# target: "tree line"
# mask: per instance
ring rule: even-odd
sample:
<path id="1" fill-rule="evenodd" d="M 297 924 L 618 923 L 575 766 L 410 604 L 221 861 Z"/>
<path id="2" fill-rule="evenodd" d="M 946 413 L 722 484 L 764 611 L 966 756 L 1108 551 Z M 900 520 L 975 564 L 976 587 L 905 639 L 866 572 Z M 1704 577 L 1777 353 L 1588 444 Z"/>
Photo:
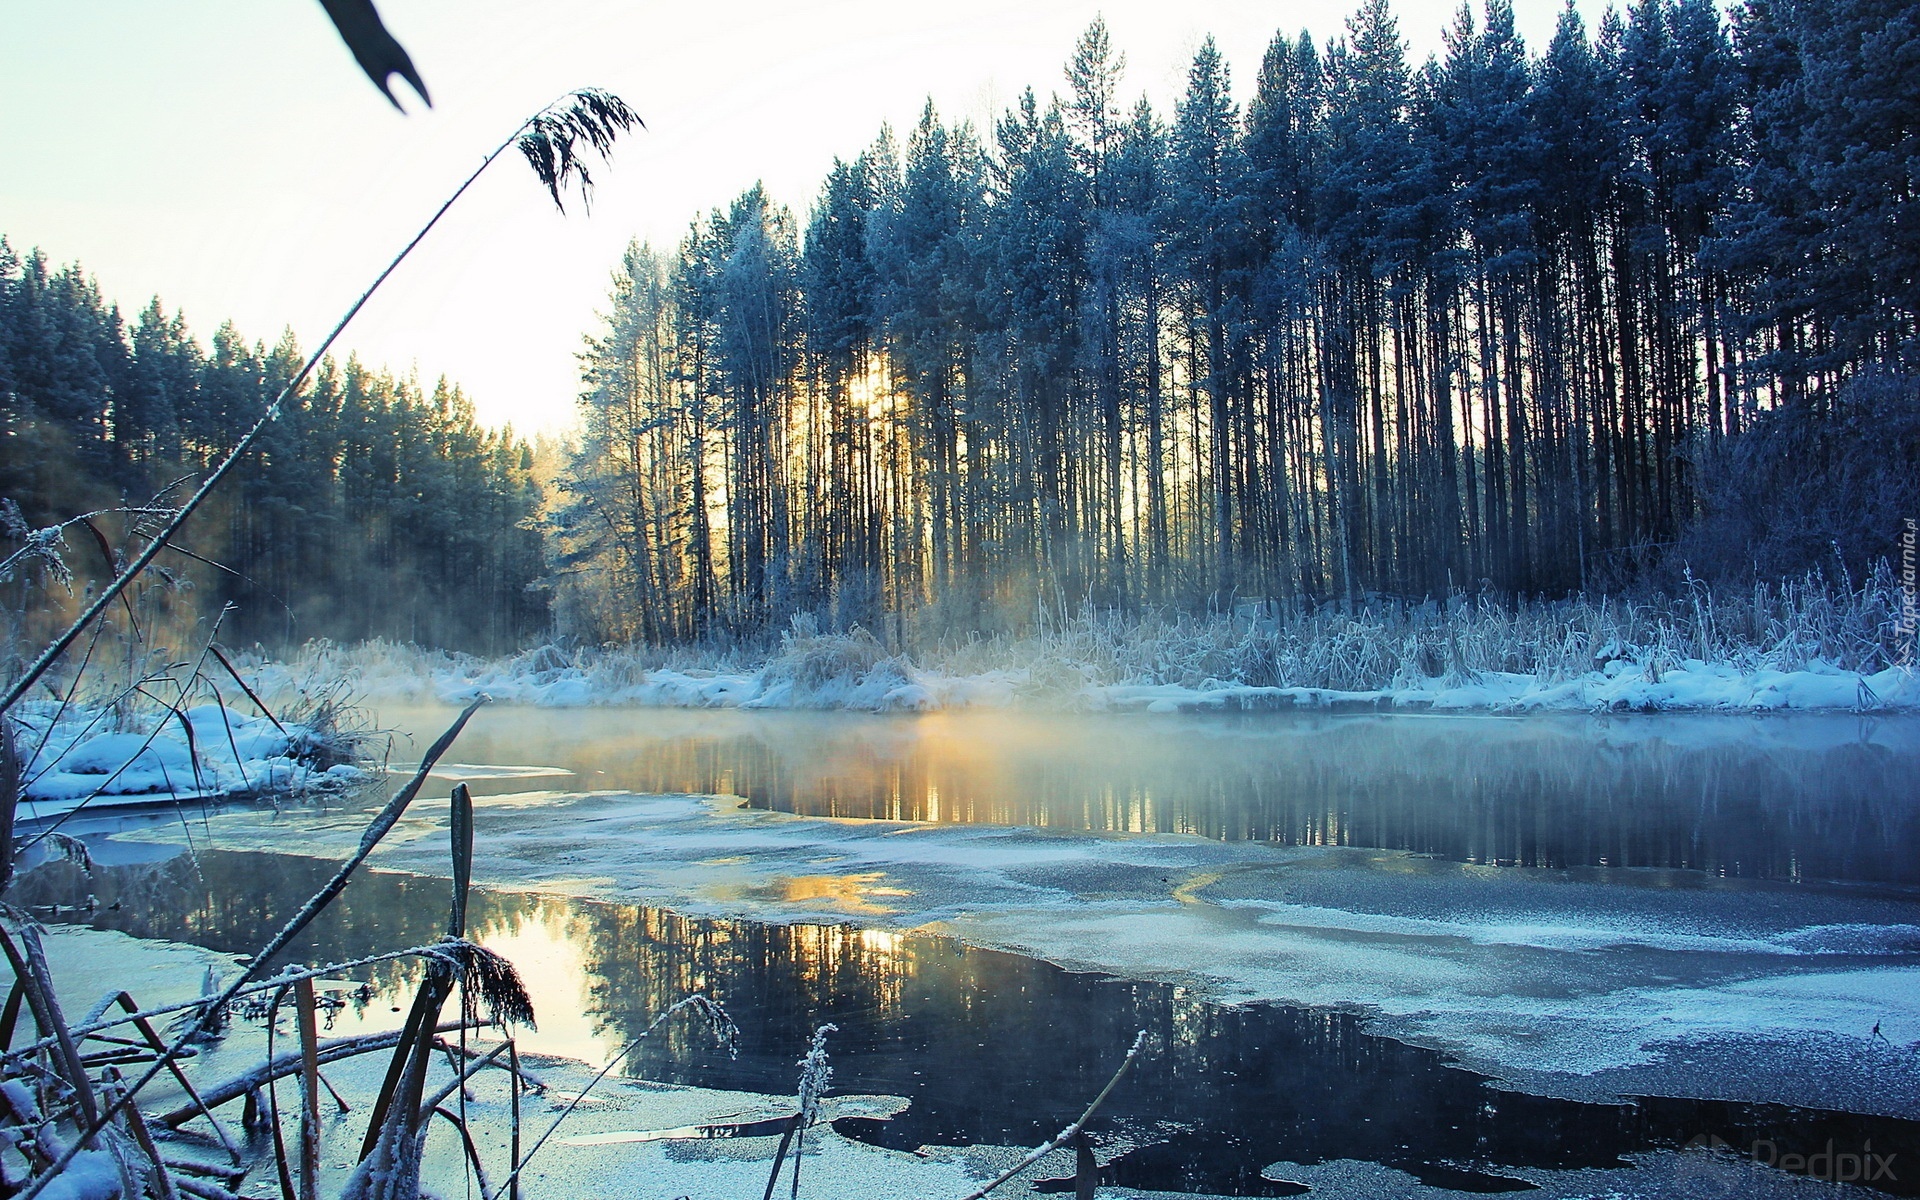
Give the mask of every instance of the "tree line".
<path id="1" fill-rule="evenodd" d="M 484 651 L 547 634 L 660 642 L 762 630 L 808 612 L 838 628 L 929 608 L 943 629 L 999 628 L 1046 603 L 1223 608 L 1249 600 L 1314 603 L 1472 591 L 1522 596 L 1611 589 L 1709 560 L 1763 574 L 1859 566 L 1890 552 L 1920 480 L 1920 238 L 1913 233 L 1920 28 L 1908 5 L 1869 0 L 1645 0 L 1588 30 L 1570 6 L 1544 49 L 1523 46 L 1506 0 L 1461 10 L 1436 57 L 1412 66 L 1386 0 L 1367 0 L 1336 39 L 1276 35 L 1243 105 L 1212 41 L 1202 45 L 1170 114 L 1120 99 L 1125 62 L 1097 20 L 1074 47 L 1060 96 L 1027 92 L 985 132 L 927 109 L 902 141 L 886 129 L 852 161 L 835 161 L 803 222 L 757 186 L 696 222 L 672 251 L 630 247 L 586 356 L 579 448 L 545 497 L 525 442 L 478 426 L 460 389 L 329 361 L 170 563 L 203 613 L 234 600 L 230 638 L 389 637 Z M 35 528 L 90 509 L 138 506 L 206 470 L 298 366 L 293 339 L 251 344 L 229 323 L 204 346 L 156 299 L 129 324 L 86 274 L 0 243 L 0 491 Z"/>
<path id="2" fill-rule="evenodd" d="M 1745 0 L 1724 17 L 1713 0 L 1643 0 L 1589 31 L 1570 5 L 1539 53 L 1521 43 L 1508 0 L 1461 10 L 1436 57 L 1412 66 L 1386 0 L 1366 0 L 1337 39 L 1276 35 L 1243 107 L 1211 39 L 1200 48 L 1171 115 L 1120 100 L 1124 60 L 1097 19 L 1072 51 L 1062 95 L 1027 93 L 988 130 L 942 119 L 930 103 L 902 146 L 891 130 L 829 172 L 803 223 L 758 187 L 700 220 L 671 252 L 636 244 L 620 264 L 607 318 L 586 355 L 581 447 L 566 473 L 552 540 L 562 626 L 587 636 L 673 640 L 816 613 L 843 624 L 935 604 L 955 628 L 980 627 L 1035 599 L 1223 607 L 1243 599 L 1324 601 L 1469 590 L 1541 595 L 1621 585 L 1659 560 L 1718 494 L 1701 475 L 1758 426 L 1844 415 L 1857 376 L 1912 369 L 1920 275 L 1913 214 L 1920 30 L 1911 6 L 1887 0 Z M 1890 528 L 1835 550 L 1852 562 Z"/>
<path id="3" fill-rule="evenodd" d="M 191 586 L 184 610 L 205 618 L 232 601 L 222 638 L 284 646 L 315 637 L 383 637 L 479 651 L 508 650 L 545 631 L 548 610 L 531 447 L 510 432 L 483 429 L 459 388 L 442 379 L 431 390 L 350 359 L 327 362 L 295 397 L 164 565 L 171 580 Z M 303 357 L 290 333 L 273 345 L 248 341 L 228 322 L 203 346 L 156 297 L 129 325 L 79 265 L 53 269 L 38 251 L 22 256 L 0 237 L 0 496 L 18 506 L 17 523 L 38 529 L 89 511 L 163 505 L 225 454 L 298 370 Z M 84 578 L 104 571 L 83 540 L 67 556 Z M 112 534 L 125 526 L 111 517 L 99 523 Z M 55 602 L 35 592 L 34 607 Z"/>

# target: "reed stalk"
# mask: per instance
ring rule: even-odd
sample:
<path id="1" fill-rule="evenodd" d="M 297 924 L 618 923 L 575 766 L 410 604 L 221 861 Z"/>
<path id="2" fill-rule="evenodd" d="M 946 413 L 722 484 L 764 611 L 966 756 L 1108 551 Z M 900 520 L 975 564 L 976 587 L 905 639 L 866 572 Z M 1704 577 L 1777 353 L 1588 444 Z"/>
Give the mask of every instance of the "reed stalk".
<path id="1" fill-rule="evenodd" d="M 65 652 L 146 569 L 278 417 L 286 401 L 297 394 L 348 324 L 453 206 L 503 153 L 518 147 L 559 206 L 562 189 L 577 179 L 585 203 L 592 181 L 581 149 L 589 150 L 604 159 L 618 135 L 644 123 L 616 95 L 586 87 L 560 97 L 526 119 L 473 170 L 360 295 L 243 436 L 143 548 L 94 598 L 77 618 L 44 649 L 0 699 L 0 715 L 10 710 Z"/>

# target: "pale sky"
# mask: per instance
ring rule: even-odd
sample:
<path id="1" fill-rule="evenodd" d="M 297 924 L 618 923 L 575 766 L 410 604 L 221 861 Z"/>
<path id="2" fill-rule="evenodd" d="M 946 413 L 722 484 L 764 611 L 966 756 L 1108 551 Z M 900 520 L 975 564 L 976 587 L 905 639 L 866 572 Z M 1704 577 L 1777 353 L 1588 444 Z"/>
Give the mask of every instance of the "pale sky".
<path id="1" fill-rule="evenodd" d="M 1308 28 L 1324 44 L 1352 10 L 1282 0 L 965 0 L 941 5 L 879 0 L 714 0 L 699 5 L 576 0 L 378 0 L 381 13 L 424 77 L 436 106 L 426 110 L 395 77 L 411 115 L 397 114 L 361 73 L 313 0 L 0 0 L 0 229 L 18 251 L 39 245 L 55 263 L 79 260 L 130 318 L 157 293 L 204 341 L 229 316 L 250 339 L 273 341 L 289 326 L 309 348 L 463 177 L 529 113 L 576 86 L 602 86 L 624 97 L 650 127 L 624 138 L 595 190 L 593 210 L 560 216 L 517 155 L 494 166 L 350 326 L 336 349 L 430 382 L 443 373 L 462 384 L 483 419 L 529 432 L 570 424 L 579 387 L 576 355 L 604 305 L 610 274 L 630 237 L 670 250 L 693 219 L 760 180 L 802 219 L 834 157 L 853 158 L 887 121 L 904 134 L 930 95 L 945 117 L 969 117 L 983 128 L 1029 84 L 1043 96 L 1065 87 L 1061 70 L 1082 30 L 1100 12 L 1128 66 L 1120 91 L 1127 107 L 1142 92 L 1170 116 L 1194 49 L 1211 32 L 1231 67 L 1236 99 L 1244 103 L 1271 35 Z M 1458 0 L 1395 0 L 1413 62 L 1435 51 Z M 1561 0 L 1514 0 L 1520 31 L 1535 50 L 1550 38 Z M 1579 0 L 1591 30 L 1603 0 Z"/>

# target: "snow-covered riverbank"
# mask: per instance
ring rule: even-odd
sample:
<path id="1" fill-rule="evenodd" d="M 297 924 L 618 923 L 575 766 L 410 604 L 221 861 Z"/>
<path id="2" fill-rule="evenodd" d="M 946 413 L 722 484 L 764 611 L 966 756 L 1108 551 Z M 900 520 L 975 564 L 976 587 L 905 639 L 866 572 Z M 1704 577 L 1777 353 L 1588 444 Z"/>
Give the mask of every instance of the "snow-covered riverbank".
<path id="1" fill-rule="evenodd" d="M 460 701 L 482 693 L 509 703 L 567 708 L 594 705 L 914 711 L 968 708 L 1016 708 L 1085 711 L 1304 708 L 1434 709 L 1444 711 L 1911 711 L 1920 708 L 1913 647 L 1899 620 L 1904 595 L 1888 576 L 1877 575 L 1851 592 L 1808 579 L 1726 593 L 1697 587 L 1682 595 L 1502 603 L 1458 595 L 1443 601 L 1374 600 L 1351 606 L 1242 602 L 1230 613 L 1125 612 L 1087 607 L 1070 614 L 1036 612 L 1015 631 L 981 635 L 931 609 L 890 623 L 884 638 L 857 627 L 832 632 L 803 614 L 778 636 L 674 647 L 548 645 L 492 660 L 383 642 L 309 645 L 289 663 L 255 662 L 256 673 L 270 687 L 289 687 L 310 679 L 348 679 L 369 700 Z"/>
<path id="2" fill-rule="evenodd" d="M 344 760 L 348 747 L 308 725 L 246 715 L 217 704 L 196 706 L 158 720 L 130 719 L 107 708 L 35 702 L 21 705 L 12 715 L 23 764 L 19 820 L 45 819 L 85 806 L 98 808 L 135 803 L 251 795 L 304 790 L 342 790 L 366 778 L 363 769 Z"/>
<path id="3" fill-rule="evenodd" d="M 1460 681 L 1439 677 L 1372 689 L 1253 685 L 1231 677 L 1190 683 L 1140 681 L 1104 684 L 1091 677 L 1073 687 L 1030 670 L 1000 670 L 958 677 L 896 660 L 814 682 L 797 681 L 776 662 L 752 671 L 658 669 L 641 672 L 638 681 L 625 682 L 594 664 L 528 671 L 518 663 L 453 665 L 433 672 L 415 684 L 383 679 L 380 691 L 458 702 L 485 693 L 500 701 L 550 707 L 631 706 L 843 709 L 880 712 L 1029 706 L 1087 711 L 1236 711 L 1305 708 L 1359 710 L 1668 712 L 1673 711 L 1909 711 L 1920 709 L 1920 674 L 1897 666 L 1866 675 L 1817 661 L 1797 671 L 1751 670 L 1688 658 L 1663 670 L 1619 660 L 1581 676 L 1559 680 L 1509 672 L 1484 672 Z"/>
<path id="4" fill-rule="evenodd" d="M 352 646 L 313 643 L 290 664 L 256 663 L 262 679 L 345 678 L 367 699 L 458 702 L 483 693 L 503 702 L 554 707 L 642 706 L 905 711 L 993 708 L 1087 711 L 1317 708 L 1464 711 L 1912 711 L 1920 708 L 1920 683 L 1895 625 L 1893 594 L 1884 588 L 1836 597 L 1820 591 L 1762 588 L 1738 600 L 1691 597 L 1645 604 L 1576 600 L 1511 607 L 1469 601 L 1287 614 L 1265 606 L 1211 617 L 1085 611 L 1020 634 L 958 638 L 936 626 L 881 639 L 861 629 L 825 633 L 801 618 L 775 642 L 724 647 L 543 647 L 495 660 L 377 642 Z"/>

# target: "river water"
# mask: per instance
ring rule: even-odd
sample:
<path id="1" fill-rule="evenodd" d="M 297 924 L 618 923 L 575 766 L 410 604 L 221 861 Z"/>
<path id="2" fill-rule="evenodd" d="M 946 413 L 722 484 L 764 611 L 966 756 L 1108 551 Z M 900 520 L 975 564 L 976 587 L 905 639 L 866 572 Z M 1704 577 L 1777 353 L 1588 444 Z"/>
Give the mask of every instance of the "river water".
<path id="1" fill-rule="evenodd" d="M 1840 716 L 1468 717 L 1327 715 L 1125 716 L 967 713 L 904 717 L 855 714 L 668 710 L 514 710 L 510 717 L 476 722 L 450 757 L 482 763 L 536 763 L 568 768 L 582 788 L 739 795 L 756 807 L 815 817 L 1020 826 L 1121 833 L 1175 833 L 1292 845 L 1373 847 L 1497 866 L 1679 868 L 1719 877 L 1916 885 L 1920 877 L 1920 720 Z M 404 728 L 430 733 L 445 721 L 441 710 L 392 713 Z M 514 779 L 473 785 L 477 791 L 525 788 Z"/>
<path id="2" fill-rule="evenodd" d="M 743 1029 L 737 1061 L 672 1034 L 625 1068 L 659 1080 L 784 1093 L 812 1027 L 831 1020 L 837 1090 L 905 1096 L 912 1104 L 892 1121 L 843 1120 L 841 1133 L 887 1146 L 1037 1143 L 1073 1116 L 1142 1028 L 1157 1046 L 1097 1123 L 1106 1182 L 1149 1190 L 1226 1195 L 1298 1194 L 1275 1163 L 1379 1162 L 1433 1186 L 1480 1192 L 1531 1189 L 1547 1171 L 1609 1168 L 1704 1139 L 1810 1155 L 1826 1144 L 1904 1154 L 1920 1180 L 1920 946 L 1920 721 L 1838 716 L 1526 717 L 925 715 L 483 709 L 431 788 L 462 779 L 480 795 L 481 893 L 468 919 L 475 936 L 522 965 L 543 1021 L 530 1049 L 603 1062 L 671 1001 L 696 990 L 723 1002 Z M 354 822 L 290 811 L 165 820 L 130 844 L 90 827 L 102 860 L 94 924 L 241 953 L 253 947 L 326 877 Z M 352 886 L 298 952 L 312 961 L 337 961 L 437 937 L 449 887 L 433 877 L 435 815 L 425 800 L 384 866 Z M 401 765 L 448 717 L 435 709 L 386 711 Z M 338 1020 L 381 1024 L 410 981 L 397 967 Z M 24 882 L 23 902 L 71 900 L 51 873 Z M 194 855 L 152 844 L 188 836 Z"/>

